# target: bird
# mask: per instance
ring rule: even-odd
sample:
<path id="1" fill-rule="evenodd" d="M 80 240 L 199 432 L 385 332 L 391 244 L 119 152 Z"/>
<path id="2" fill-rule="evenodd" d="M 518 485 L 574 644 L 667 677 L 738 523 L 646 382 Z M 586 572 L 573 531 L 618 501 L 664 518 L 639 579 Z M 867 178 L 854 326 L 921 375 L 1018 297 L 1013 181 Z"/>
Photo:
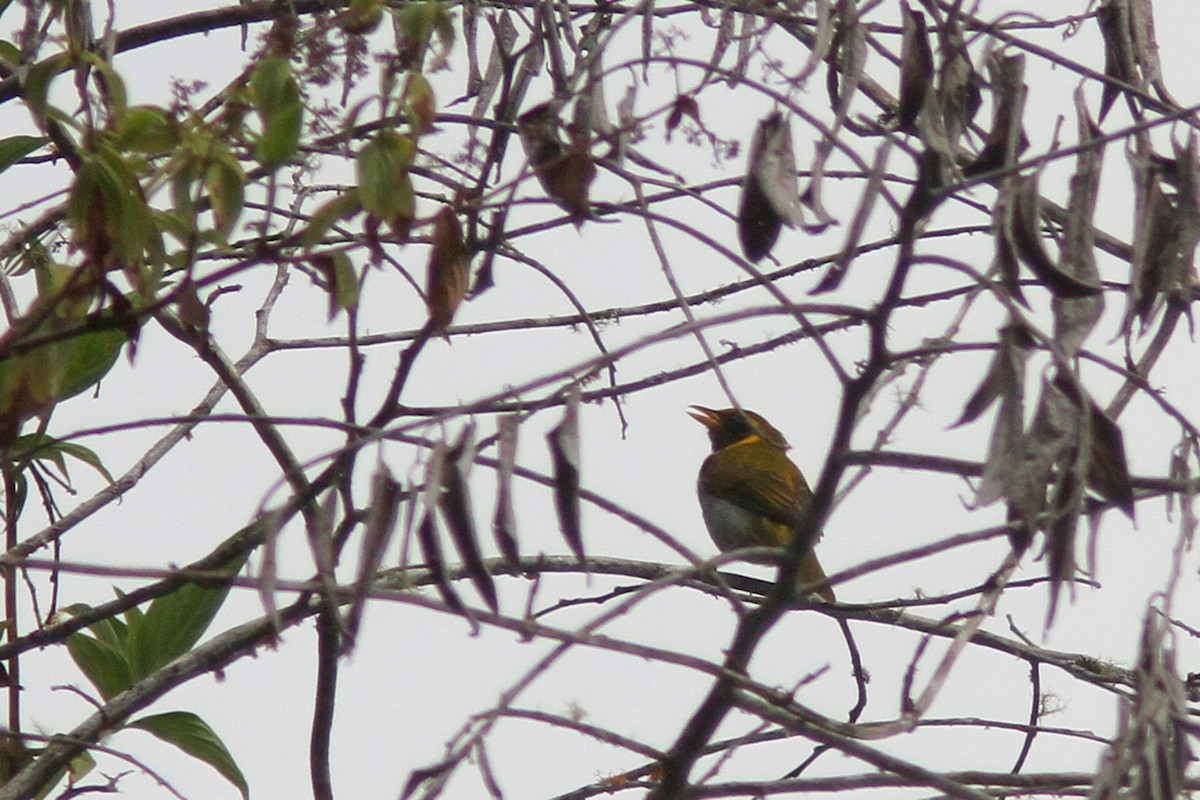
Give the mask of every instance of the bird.
<path id="1" fill-rule="evenodd" d="M 687 413 L 707 428 L 713 451 L 701 464 L 697 488 L 703 518 L 712 540 L 722 552 L 747 547 L 785 547 L 798 521 L 812 500 L 812 493 L 801 471 L 786 454 L 789 445 L 784 435 L 757 413 L 737 408 L 715 409 L 692 405 Z M 825 581 L 826 575 L 814 552 L 809 548 L 799 566 L 797 582 L 829 603 L 836 600 L 835 593 Z"/>

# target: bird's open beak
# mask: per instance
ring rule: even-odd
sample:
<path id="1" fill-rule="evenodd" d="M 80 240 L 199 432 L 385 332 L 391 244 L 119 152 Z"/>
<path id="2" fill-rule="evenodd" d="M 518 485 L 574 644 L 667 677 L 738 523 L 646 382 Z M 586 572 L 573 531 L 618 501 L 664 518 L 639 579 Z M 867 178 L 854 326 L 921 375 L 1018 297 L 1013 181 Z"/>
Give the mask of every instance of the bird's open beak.
<path id="1" fill-rule="evenodd" d="M 718 412 L 712 409 L 696 405 L 693 405 L 688 407 L 688 414 L 693 418 L 710 429 L 716 428 L 720 422 L 720 416 Z"/>

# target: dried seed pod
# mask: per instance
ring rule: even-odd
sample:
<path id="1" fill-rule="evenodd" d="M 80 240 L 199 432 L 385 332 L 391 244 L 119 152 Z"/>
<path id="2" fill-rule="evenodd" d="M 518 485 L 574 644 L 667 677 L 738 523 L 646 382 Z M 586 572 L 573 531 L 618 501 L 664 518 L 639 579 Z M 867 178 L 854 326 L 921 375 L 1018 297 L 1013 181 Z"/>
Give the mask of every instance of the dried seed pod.
<path id="1" fill-rule="evenodd" d="M 777 239 L 782 226 L 795 227 L 799 217 L 799 196 L 794 155 L 789 122 L 777 110 L 758 123 L 749 154 L 747 170 L 743 183 L 738 216 L 740 244 L 747 259 L 756 262 L 769 253 Z"/>

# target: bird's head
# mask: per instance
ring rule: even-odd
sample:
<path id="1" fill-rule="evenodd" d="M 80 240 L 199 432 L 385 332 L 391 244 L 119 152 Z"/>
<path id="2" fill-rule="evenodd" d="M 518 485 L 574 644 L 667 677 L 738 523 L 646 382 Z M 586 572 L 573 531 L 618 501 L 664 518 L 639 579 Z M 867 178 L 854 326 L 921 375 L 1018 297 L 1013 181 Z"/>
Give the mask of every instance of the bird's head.
<path id="1" fill-rule="evenodd" d="M 689 406 L 688 414 L 707 427 L 710 440 L 714 451 L 718 450 L 751 437 L 757 437 L 781 449 L 787 449 L 789 445 L 785 437 L 761 416 L 754 412 L 736 408 L 731 408 L 716 410 L 697 405 Z"/>

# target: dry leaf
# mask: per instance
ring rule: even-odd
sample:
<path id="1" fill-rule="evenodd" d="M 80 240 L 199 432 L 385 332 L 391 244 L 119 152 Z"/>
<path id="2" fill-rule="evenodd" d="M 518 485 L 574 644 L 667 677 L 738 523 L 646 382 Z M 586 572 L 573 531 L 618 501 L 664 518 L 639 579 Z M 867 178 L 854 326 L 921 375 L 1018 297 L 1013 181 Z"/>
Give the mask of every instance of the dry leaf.
<path id="1" fill-rule="evenodd" d="M 866 58 L 866 39 L 861 25 L 855 0 L 839 0 L 835 21 L 834 34 L 830 43 L 829 60 L 831 68 L 827 70 L 827 81 L 826 86 L 832 107 L 839 113 L 844 109 L 848 109 L 851 100 L 856 92 L 861 81 L 863 68 Z"/>
<path id="2" fill-rule="evenodd" d="M 345 634 L 342 652 L 347 655 L 353 647 L 365 608 L 368 593 L 382 562 L 395 529 L 402 497 L 400 486 L 393 478 L 389 470 L 381 464 L 373 477 L 371 493 L 360 551 L 353 596 L 346 613 Z"/>
<path id="3" fill-rule="evenodd" d="M 1018 322 L 1000 329 L 999 345 L 983 381 L 968 400 L 960 417 L 951 427 L 957 427 L 974 421 L 991 406 L 995 400 L 1014 396 L 1019 399 L 1023 396 L 1025 365 L 1033 342 L 1027 330 Z"/>
<path id="4" fill-rule="evenodd" d="M 210 319 L 209 309 L 200 299 L 194 284 L 190 279 L 185 279 L 176 290 L 174 294 L 178 317 L 183 324 L 201 331 L 207 330 Z"/>
<path id="5" fill-rule="evenodd" d="M 590 150 L 589 139 L 582 135 L 573 135 L 567 150 L 560 162 L 552 171 L 552 183 L 553 189 L 550 194 L 568 214 L 573 223 L 577 226 L 590 217 L 591 209 L 589 198 L 590 186 L 596 175 L 596 170 Z"/>
<path id="6" fill-rule="evenodd" d="M 934 75 L 934 63 L 924 14 L 910 8 L 906 2 L 902 9 L 903 19 L 900 65 L 900 83 L 899 100 L 896 116 L 898 130 L 909 133 L 915 132 L 917 119 L 923 110 Z"/>
<path id="7" fill-rule="evenodd" d="M 1124 448 L 1123 435 L 1117 424 L 1092 402 L 1090 417 L 1092 442 L 1090 463 L 1087 476 L 1088 486 L 1103 498 L 1125 513 L 1132 521 L 1135 517 L 1134 495 Z"/>
<path id="8" fill-rule="evenodd" d="M 553 462 L 554 494 L 561 531 L 569 547 L 579 560 L 586 568 L 586 559 L 580 523 L 579 477 L 580 473 L 580 449 L 578 423 L 578 408 L 580 401 L 580 392 L 578 386 L 573 386 L 567 394 L 562 422 L 547 435 Z"/>
<path id="9" fill-rule="evenodd" d="M 637 83 L 630 83 L 626 88 L 624 95 L 617 105 L 618 127 L 615 133 L 612 149 L 609 155 L 618 165 L 623 164 L 631 142 L 638 141 L 641 137 L 641 126 L 636 114 Z"/>
<path id="10" fill-rule="evenodd" d="M 1093 296 L 1101 293 L 1102 288 L 1099 284 L 1085 283 L 1059 269 L 1044 248 L 1041 221 L 1041 200 L 1036 175 L 1015 177 L 1015 205 L 1011 217 L 1011 230 L 1013 247 L 1018 257 L 1055 296 L 1063 298 L 1077 298 Z"/>
<path id="11" fill-rule="evenodd" d="M 417 538 L 422 550 L 424 563 L 439 594 L 449 608 L 470 618 L 474 629 L 476 624 L 448 579 L 445 563 L 432 515 L 426 512 L 417 528 Z"/>
<path id="12" fill-rule="evenodd" d="M 426 470 L 425 483 L 421 498 L 420 519 L 416 526 L 418 543 L 421 549 L 425 566 L 439 594 L 449 608 L 467 617 L 471 624 L 473 632 L 478 631 L 478 625 L 454 589 L 447 573 L 446 564 L 434 521 L 442 490 L 446 454 L 444 445 L 439 443 L 435 447 Z"/>
<path id="13" fill-rule="evenodd" d="M 1054 489 L 1047 510 L 1052 521 L 1045 531 L 1046 540 L 1045 549 L 1047 564 L 1047 572 L 1050 578 L 1050 599 L 1044 625 L 1049 630 L 1055 619 L 1062 587 L 1066 584 L 1072 587 L 1077 565 L 1076 554 L 1076 542 L 1079 518 L 1082 508 L 1082 497 L 1074 470 L 1068 470 L 1062 475 L 1058 485 Z"/>
<path id="14" fill-rule="evenodd" d="M 921 153 L 917 167 L 917 174 L 912 191 L 901 212 L 900 219 L 901 237 L 912 237 L 920 225 L 936 208 L 945 199 L 941 191 L 946 184 L 948 165 L 943 154 L 937 148 L 927 147 Z"/>
<path id="15" fill-rule="evenodd" d="M 473 5 L 462 9 L 462 25 L 467 62 L 467 81 L 466 90 L 463 96 L 451 102 L 450 106 L 467 99 L 477 96 L 483 83 L 483 77 L 479 67 L 478 44 L 477 32 L 480 7 Z"/>
<path id="16" fill-rule="evenodd" d="M 473 425 L 466 425 L 457 442 L 447 451 L 441 475 L 442 489 L 439 499 L 439 507 L 456 548 L 473 583 L 488 607 L 494 612 L 498 612 L 498 599 L 493 579 L 483 560 L 471 505 L 467 479 L 475 454 Z"/>
<path id="17" fill-rule="evenodd" d="M 257 590 L 264 609 L 264 615 L 270 622 L 272 630 L 276 633 L 281 629 L 281 620 L 275 598 L 275 591 L 278 581 L 277 556 L 277 541 L 284 519 L 281 509 L 270 509 L 259 515 L 260 535 L 262 542 Z"/>
<path id="18" fill-rule="evenodd" d="M 505 64 L 511 56 L 518 36 L 508 10 L 503 10 L 498 14 L 488 17 L 488 22 L 492 29 L 493 43 L 486 68 L 482 78 L 478 83 L 469 75 L 467 97 L 475 96 L 472 114 L 474 118 L 483 118 L 487 116 L 494 96 L 501 83 Z M 477 139 L 479 132 L 478 126 L 469 126 L 468 137 L 468 151 L 473 153 L 478 143 Z"/>
<path id="19" fill-rule="evenodd" d="M 435 333 L 444 333 L 469 288 L 469 269 L 470 253 L 464 241 L 461 226 L 454 211 L 448 207 L 443 207 L 434 218 L 427 274 L 426 291 L 430 322 Z"/>
<path id="20" fill-rule="evenodd" d="M 1193 758 L 1188 740 L 1191 728 L 1185 683 L 1178 676 L 1172 631 L 1162 613 L 1157 608 L 1148 608 L 1144 622 L 1137 665 L 1134 671 L 1134 690 L 1132 700 L 1120 697 L 1119 733 L 1103 755 L 1089 796 L 1089 800 L 1174 800 L 1186 796 L 1186 771 Z"/>
<path id="21" fill-rule="evenodd" d="M 1023 465 L 1025 443 L 1024 428 L 1024 377 L 1028 348 L 1021 340 L 1026 334 L 1018 325 L 1009 325 L 1001 331 L 1001 345 L 984 381 L 968 401 L 959 424 L 967 422 L 985 410 L 997 395 L 1001 401 L 990 438 L 983 474 L 976 493 L 975 503 L 984 506 L 1008 495 Z M 1008 509 L 1008 520 L 1017 524 L 1009 537 L 1014 550 L 1022 553 L 1029 545 L 1033 532 L 1016 506 L 1010 502 Z"/>
<path id="22" fill-rule="evenodd" d="M 752 43 L 755 39 L 755 29 L 758 23 L 753 14 L 736 14 L 736 20 L 740 23 L 740 27 L 734 39 L 737 46 L 736 60 L 730 69 L 725 83 L 731 89 L 738 86 L 741 82 L 741 76 L 746 75 L 752 53 Z"/>
<path id="23" fill-rule="evenodd" d="M 516 533 L 516 526 L 512 495 L 512 480 L 516 459 L 519 419 L 518 415 L 505 415 L 498 418 L 497 449 L 497 492 L 496 507 L 493 519 L 493 533 L 498 547 L 508 565 L 515 568 L 518 564 L 520 556 Z"/>
<path id="24" fill-rule="evenodd" d="M 799 218 L 799 198 L 794 155 L 789 122 L 777 110 L 758 123 L 748 158 L 747 170 L 743 183 L 738 216 L 740 240 L 746 259 L 757 262 L 771 251 L 783 224 L 794 228 Z"/>
<path id="25" fill-rule="evenodd" d="M 998 276 L 997 282 L 1007 295 L 1028 309 L 1029 305 L 1021 289 L 1019 263 L 1015 249 L 1013 231 L 1013 208 L 1016 202 L 1014 195 L 1018 185 L 1015 180 L 1004 180 L 1000 185 L 997 197 L 992 207 L 992 226 L 995 251 L 991 268 Z"/>
<path id="26" fill-rule="evenodd" d="M 1097 145 L 1079 150 L 1076 161 L 1076 169 L 1071 179 L 1066 221 L 1061 242 L 1059 264 L 1061 272 L 1087 284 L 1100 285 L 1100 277 L 1094 252 L 1095 232 L 1093 219 L 1096 206 L 1104 148 L 1102 140 Z M 1102 314 L 1104 306 L 1103 293 L 1088 297 L 1076 298 L 1053 297 L 1052 304 L 1055 324 L 1054 339 L 1068 357 L 1074 356 Z M 1081 86 L 1074 93 L 1079 141 L 1098 140 L 1100 133 L 1088 116 Z"/>
<path id="27" fill-rule="evenodd" d="M 1131 520 L 1135 520 L 1134 495 L 1126 457 L 1122 433 L 1117 423 L 1108 417 L 1089 395 L 1080 396 L 1078 385 L 1061 373 L 1054 380 L 1057 389 L 1074 402 L 1080 415 L 1086 415 L 1089 425 L 1087 433 L 1089 437 L 1087 449 L 1086 482 L 1088 487 L 1128 516 Z"/>
<path id="28" fill-rule="evenodd" d="M 1019 54 L 994 59 L 988 64 L 993 96 L 993 113 L 992 124 L 984 145 L 975 160 L 962 170 L 966 176 L 971 176 L 988 172 L 1016 163 L 1016 157 L 1029 145 L 1023 131 L 1022 119 L 1027 90 L 1024 80 L 1025 57 Z"/>
<path id="29" fill-rule="evenodd" d="M 666 140 L 669 144 L 673 132 L 681 122 L 685 115 L 691 118 L 700 125 L 699 107 L 694 95 L 677 95 L 665 124 L 666 132 Z"/>
<path id="30" fill-rule="evenodd" d="M 1179 492 L 1180 524 L 1183 539 L 1187 547 L 1191 548 L 1198 522 L 1193 503 L 1196 495 L 1195 483 L 1192 479 L 1191 463 L 1197 457 L 1197 443 L 1186 435 L 1182 441 L 1172 450 L 1169 477 L 1185 488 Z M 1168 496 L 1168 514 L 1173 513 L 1172 502 L 1173 494 Z"/>
<path id="31" fill-rule="evenodd" d="M 1133 518 L 1134 501 L 1121 432 L 1069 374 L 1061 371 L 1052 379 L 1043 379 L 1037 410 L 1027 432 L 1021 434 L 1020 395 L 1002 383 L 1002 368 L 994 363 L 986 381 L 967 404 L 969 413 L 986 407 L 997 393 L 1004 391 L 1001 409 L 977 498 L 981 505 L 1002 496 L 1008 501 L 1008 520 L 1015 525 L 1010 537 L 1016 551 L 1025 550 L 1038 529 L 1043 530 L 1052 593 L 1046 625 L 1053 622 L 1061 587 L 1073 581 L 1076 570 L 1076 542 L 1078 521 L 1085 508 L 1085 487 L 1096 492 L 1100 497 Z"/>
<path id="32" fill-rule="evenodd" d="M 982 102 L 982 80 L 974 68 L 963 38 L 959 17 L 960 4 L 955 4 L 943 22 L 938 28 L 939 48 L 941 59 L 936 90 L 937 105 L 942 117 L 944 133 L 949 143 L 956 143 L 972 121 Z"/>
<path id="33" fill-rule="evenodd" d="M 309 542 L 325 607 L 324 612 L 335 612 L 340 606 L 339 591 L 335 567 L 336 563 L 333 542 L 334 519 L 338 502 L 337 491 L 327 491 L 324 499 L 318 506 L 313 524 L 307 528 Z"/>
<path id="34" fill-rule="evenodd" d="M 850 0 L 839 0 L 836 26 L 819 21 L 819 26 L 834 31 L 830 43 L 837 70 L 844 79 L 840 90 L 830 78 L 830 93 L 834 103 L 835 118 L 825 135 L 817 139 L 806 188 L 799 194 L 800 205 L 795 207 L 791 217 L 806 233 L 819 234 L 838 221 L 823 204 L 823 185 L 828 161 L 841 137 L 840 133 L 850 118 L 851 104 L 862 80 L 867 48 L 865 35 L 859 22 L 857 6 Z M 830 10 L 826 5 L 818 4 L 818 16 Z M 805 207 L 813 214 L 810 222 L 802 212 Z M 789 140 L 788 153 L 792 149 Z"/>
<path id="35" fill-rule="evenodd" d="M 848 229 L 845 241 L 835 263 L 831 265 L 827 273 L 816 287 L 812 290 L 812 294 L 818 294 L 836 289 L 844 279 L 857 253 L 867 223 L 881 191 L 891 146 L 890 141 L 885 141 L 876 152 L 869 175 L 853 219 Z"/>
<path id="36" fill-rule="evenodd" d="M 595 166 L 591 155 L 588 137 L 583 133 L 573 134 L 570 144 L 564 144 L 560 134 L 560 121 L 553 102 L 547 102 L 530 109 L 518 119 L 518 128 L 524 149 L 536 176 L 546 194 L 571 215 L 572 220 L 577 226 L 590 215 L 589 190 L 595 175 Z"/>
<path id="37" fill-rule="evenodd" d="M 1133 37 L 1134 57 L 1146 84 L 1154 86 L 1161 81 L 1162 72 L 1155 32 L 1152 0 L 1126 0 L 1130 15 L 1130 25 Z"/>
<path id="38" fill-rule="evenodd" d="M 605 86 L 604 52 L 598 41 L 608 23 L 606 15 L 594 15 L 584 26 L 578 42 L 579 50 L 587 54 L 587 80 L 575 102 L 571 128 L 575 135 L 585 141 L 590 140 L 595 135 L 606 139 L 613 131 L 613 126 L 608 116 L 604 90 Z"/>
<path id="39" fill-rule="evenodd" d="M 1137 85 L 1137 72 L 1135 66 L 1127 12 L 1123 0 L 1110 0 L 1098 8 L 1095 16 L 1101 32 L 1105 48 L 1105 76 L 1112 81 L 1130 85 Z M 1117 83 L 1106 82 L 1102 91 L 1099 119 L 1102 122 L 1114 103 L 1121 89 Z"/>
<path id="40" fill-rule="evenodd" d="M 768 254 L 778 237 L 781 227 L 781 220 L 757 182 L 748 175 L 743 183 L 738 213 L 739 239 L 745 257 L 752 262 L 757 262 Z"/>
<path id="41" fill-rule="evenodd" d="M 1048 489 L 1055 487 L 1056 468 L 1063 474 L 1079 468 L 1078 459 L 1069 458 L 1077 450 L 1079 437 L 1079 409 L 1075 403 L 1048 380 L 1043 380 L 1038 406 L 1029 430 L 1022 439 L 1005 491 L 1010 511 L 1021 524 L 1030 537 L 1039 528 L 1039 517 L 1048 507 Z M 1055 502 L 1050 508 L 1056 514 L 1077 513 L 1082 506 L 1082 492 L 1074 493 L 1075 503 L 1070 503 L 1071 496 L 1058 492 L 1053 495 Z M 1057 586 L 1063 578 L 1051 574 L 1052 585 Z"/>
<path id="42" fill-rule="evenodd" d="M 1162 71 L 1155 34 L 1152 3 L 1147 0 L 1109 0 L 1097 10 L 1096 16 L 1105 45 L 1105 77 L 1145 92 L 1152 86 L 1161 100 L 1168 105 L 1177 105 L 1166 90 L 1162 82 Z M 1106 83 L 1103 90 L 1099 117 L 1102 122 L 1123 87 L 1114 83 Z M 1137 94 L 1129 93 L 1127 97 L 1132 113 L 1140 118 L 1142 102 Z"/>
<path id="43" fill-rule="evenodd" d="M 712 77 L 712 70 L 719 69 L 729 45 L 733 40 L 734 34 L 735 10 L 731 7 L 723 7 L 720 14 L 720 18 L 716 26 L 709 25 L 716 28 L 712 53 L 706 63 L 708 67 L 705 76 L 706 81 Z M 648 73 L 644 70 L 648 69 L 650 56 L 650 44 L 653 39 L 653 30 L 649 25 L 649 17 L 644 15 L 643 20 L 644 26 L 643 57 L 646 61 L 643 74 L 643 81 L 648 81 Z M 707 17 L 704 7 L 700 12 Z"/>
<path id="44" fill-rule="evenodd" d="M 1135 172 L 1139 201 L 1135 206 L 1136 217 L 1130 287 L 1123 332 L 1129 333 L 1135 316 L 1141 323 L 1143 332 L 1167 300 L 1173 297 L 1188 298 L 1196 281 L 1194 270 L 1195 251 L 1200 239 L 1200 208 L 1197 197 L 1199 182 L 1195 135 L 1191 135 L 1184 147 L 1175 146 L 1175 156 L 1173 160 L 1160 159 L 1150 160 L 1131 155 L 1131 166 Z"/>
<path id="45" fill-rule="evenodd" d="M 798 87 L 804 85 L 829 57 L 837 32 L 837 28 L 832 0 L 816 0 L 811 18 L 815 18 L 815 24 L 809 27 L 811 38 L 807 46 L 808 54 L 805 61 L 796 72 L 792 79 Z M 843 0 L 839 0 L 840 11 L 845 11 L 847 5 L 854 5 Z M 739 42 L 740 48 L 745 48 L 745 43 Z"/>
<path id="46" fill-rule="evenodd" d="M 554 103 L 548 102 L 533 107 L 518 118 L 518 130 L 522 144 L 534 172 L 546 193 L 551 196 L 553 192 L 553 182 L 549 173 L 564 155 L 566 149 L 561 138 L 560 130 L 561 124 Z"/>

